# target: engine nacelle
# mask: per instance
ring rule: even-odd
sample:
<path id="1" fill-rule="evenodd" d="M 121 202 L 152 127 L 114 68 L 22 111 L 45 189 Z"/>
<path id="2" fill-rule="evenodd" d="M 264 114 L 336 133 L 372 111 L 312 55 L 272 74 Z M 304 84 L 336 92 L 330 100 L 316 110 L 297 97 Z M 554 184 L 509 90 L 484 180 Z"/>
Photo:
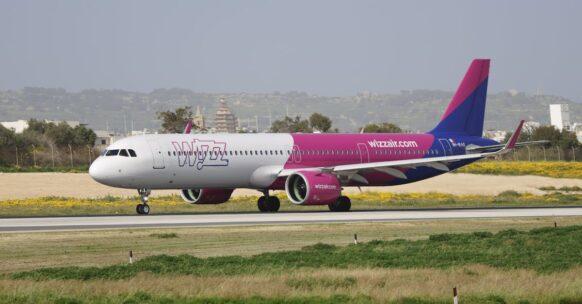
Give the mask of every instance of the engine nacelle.
<path id="1" fill-rule="evenodd" d="M 302 205 L 326 205 L 337 200 L 340 195 L 341 189 L 340 183 L 336 176 L 327 173 L 323 173 L 308 171 L 299 171 L 288 176 L 285 185 L 285 190 L 290 201 L 295 204 Z"/>
<path id="2" fill-rule="evenodd" d="M 181 194 L 182 198 L 188 203 L 193 204 L 219 204 L 227 202 L 229 200 L 234 189 L 182 189 Z"/>

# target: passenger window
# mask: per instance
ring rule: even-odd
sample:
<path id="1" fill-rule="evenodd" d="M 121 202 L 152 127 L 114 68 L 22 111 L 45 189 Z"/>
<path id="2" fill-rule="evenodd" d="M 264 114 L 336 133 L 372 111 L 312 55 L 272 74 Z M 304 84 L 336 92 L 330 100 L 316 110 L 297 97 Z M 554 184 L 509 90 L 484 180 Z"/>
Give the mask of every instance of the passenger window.
<path id="1" fill-rule="evenodd" d="M 125 157 L 129 157 L 129 155 L 127 151 L 128 150 L 122 149 L 124 150 L 120 150 L 119 155 Z"/>
<path id="2" fill-rule="evenodd" d="M 113 149 L 115 150 L 108 150 L 105 155 L 108 156 L 114 156 L 118 155 L 119 151 L 118 149 Z"/>

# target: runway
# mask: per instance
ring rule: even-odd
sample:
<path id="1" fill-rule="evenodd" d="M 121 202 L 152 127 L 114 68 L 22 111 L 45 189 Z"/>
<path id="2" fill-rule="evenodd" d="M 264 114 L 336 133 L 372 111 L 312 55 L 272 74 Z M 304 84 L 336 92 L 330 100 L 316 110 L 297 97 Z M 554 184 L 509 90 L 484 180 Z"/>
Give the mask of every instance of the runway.
<path id="1" fill-rule="evenodd" d="M 171 215 L 127 216 L 100 216 L 66 217 L 7 218 L 0 219 L 0 232 L 50 231 L 65 230 L 108 229 L 148 227 L 190 227 L 275 224 L 314 223 L 357 222 L 424 220 L 491 218 L 530 217 L 582 216 L 582 207 L 569 207 L 567 208 L 521 208 L 479 209 L 451 209 L 376 211 L 356 211 L 344 213 L 324 212 L 249 213 L 228 213 L 206 214 Z"/>

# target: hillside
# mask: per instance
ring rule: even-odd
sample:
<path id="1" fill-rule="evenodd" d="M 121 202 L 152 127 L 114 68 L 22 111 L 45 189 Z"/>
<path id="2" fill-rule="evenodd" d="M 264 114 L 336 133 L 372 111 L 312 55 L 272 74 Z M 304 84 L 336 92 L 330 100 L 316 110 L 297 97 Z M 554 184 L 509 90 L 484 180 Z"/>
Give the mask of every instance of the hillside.
<path id="1" fill-rule="evenodd" d="M 160 89 L 147 93 L 118 90 L 85 90 L 78 92 L 69 92 L 63 89 L 37 88 L 26 88 L 19 90 L 0 91 L 0 121 L 35 118 L 78 120 L 95 129 L 130 129 L 133 120 L 134 129 L 152 128 L 157 129 L 160 123 L 154 118 L 157 111 L 166 110 L 188 105 L 193 107 L 200 106 L 210 123 L 211 122 L 218 97 L 225 97 L 233 111 L 241 121 L 258 117 L 260 128 L 266 128 L 271 120 L 279 118 L 286 114 L 307 116 L 313 112 L 319 112 L 332 118 L 336 127 L 343 131 L 350 132 L 357 130 L 363 123 L 391 121 L 411 131 L 427 131 L 435 125 L 451 97 L 453 92 L 426 90 L 403 91 L 398 94 L 377 94 L 363 93 L 355 96 L 337 97 L 318 96 L 300 92 L 272 93 L 265 94 L 255 93 L 237 93 L 233 94 L 203 93 L 194 92 L 186 89 Z M 486 117 L 486 128 L 503 129 L 513 129 L 519 118 L 549 123 L 549 112 L 548 105 L 552 103 L 569 103 L 572 121 L 582 120 L 582 104 L 557 96 L 544 95 L 535 96 L 522 93 L 514 94 L 503 92 L 489 95 Z"/>

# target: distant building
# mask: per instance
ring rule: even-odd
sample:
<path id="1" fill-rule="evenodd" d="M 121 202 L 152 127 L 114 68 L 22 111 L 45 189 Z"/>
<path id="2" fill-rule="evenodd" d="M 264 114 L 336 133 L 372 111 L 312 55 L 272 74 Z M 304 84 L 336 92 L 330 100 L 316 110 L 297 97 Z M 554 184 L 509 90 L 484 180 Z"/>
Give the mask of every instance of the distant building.
<path id="1" fill-rule="evenodd" d="M 205 120 L 205 118 L 202 114 L 199 106 L 197 106 L 195 115 L 193 118 L 192 123 L 200 130 L 204 130 L 207 128 Z"/>
<path id="2" fill-rule="evenodd" d="M 146 128 L 142 129 L 144 130 L 132 130 L 131 132 L 131 136 L 141 135 L 150 134 L 157 134 L 157 132 Z"/>
<path id="3" fill-rule="evenodd" d="M 24 130 L 28 128 L 28 121 L 26 120 L 16 120 L 18 121 L 6 122 L 0 122 L 1 125 L 10 130 L 18 134 L 21 133 L 23 133 Z"/>
<path id="4" fill-rule="evenodd" d="M 570 121 L 569 108 L 567 104 L 550 104 L 549 109 L 550 107 L 550 115 L 551 125 L 555 127 L 562 132 L 563 129 L 570 130 L 571 125 Z"/>
<path id="5" fill-rule="evenodd" d="M 96 138 L 95 142 L 94 147 L 100 151 L 102 151 L 103 150 L 113 142 L 113 138 L 115 137 L 114 133 L 108 132 L 110 131 L 98 130 L 94 130 L 95 135 L 96 133 Z"/>
<path id="6" fill-rule="evenodd" d="M 16 120 L 18 121 L 6 122 L 0 122 L 1 125 L 8 129 L 10 129 L 14 131 L 14 132 L 18 134 L 23 133 L 24 130 L 28 128 L 28 120 Z M 67 124 L 71 127 L 74 128 L 80 125 L 81 125 L 79 121 L 68 121 L 48 120 L 44 120 L 46 123 L 50 123 L 59 124 L 63 122 Z"/>
<path id="7" fill-rule="evenodd" d="M 236 124 L 237 126 L 236 117 L 232 113 L 228 107 L 225 100 L 222 97 L 219 101 L 219 105 L 215 115 L 214 124 L 214 128 L 216 133 L 232 133 L 236 132 Z"/>
<path id="8" fill-rule="evenodd" d="M 121 139 L 127 137 L 123 134 L 117 133 L 109 131 L 103 130 L 93 130 L 96 135 L 96 139 L 93 147 L 101 151 L 105 150 L 108 146 Z M 142 131 L 132 131 L 132 135 L 152 134 L 147 128 Z"/>
<path id="9" fill-rule="evenodd" d="M 498 142 L 502 142 L 504 141 L 507 134 L 507 131 L 501 130 L 488 130 L 484 132 L 484 137 L 491 139 L 492 139 Z"/>
<path id="10" fill-rule="evenodd" d="M 531 131 L 536 129 L 540 127 L 541 125 L 541 123 L 536 121 L 526 121 L 525 123 L 524 121 L 523 129 L 527 131 Z"/>
<path id="11" fill-rule="evenodd" d="M 571 128 L 572 131 L 575 132 L 577 138 L 580 143 L 582 143 L 582 123 L 574 123 Z"/>

